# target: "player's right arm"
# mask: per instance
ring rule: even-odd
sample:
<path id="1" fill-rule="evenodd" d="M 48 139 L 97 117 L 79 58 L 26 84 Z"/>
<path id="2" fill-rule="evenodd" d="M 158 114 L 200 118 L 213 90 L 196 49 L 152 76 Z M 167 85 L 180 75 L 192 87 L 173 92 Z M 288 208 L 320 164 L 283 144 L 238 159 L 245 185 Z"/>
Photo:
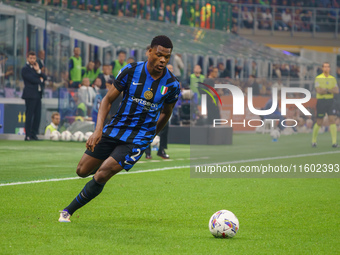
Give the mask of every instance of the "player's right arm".
<path id="1" fill-rule="evenodd" d="M 86 147 L 87 149 L 92 151 L 93 153 L 94 148 L 99 142 L 101 138 L 103 129 L 104 121 L 110 110 L 113 102 L 117 99 L 121 92 L 114 87 L 115 86 L 110 86 L 109 90 L 101 102 L 98 112 L 97 122 L 95 131 L 86 143 Z"/>

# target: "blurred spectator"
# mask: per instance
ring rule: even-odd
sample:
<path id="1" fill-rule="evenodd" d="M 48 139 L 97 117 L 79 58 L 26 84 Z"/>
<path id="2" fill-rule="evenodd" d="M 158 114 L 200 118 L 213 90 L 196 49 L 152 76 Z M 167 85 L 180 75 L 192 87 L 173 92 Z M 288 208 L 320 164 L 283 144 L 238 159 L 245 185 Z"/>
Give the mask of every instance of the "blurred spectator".
<path id="1" fill-rule="evenodd" d="M 308 128 L 306 124 L 306 121 L 301 117 L 300 116 L 297 120 L 297 125 L 296 129 L 298 133 L 310 133 L 312 132 L 312 128 Z"/>
<path id="2" fill-rule="evenodd" d="M 6 73 L 7 73 L 6 70 L 6 62 L 8 58 L 7 57 L 5 54 L 0 52 L 0 89 L 4 89 L 5 85 Z M 8 76 L 9 74 L 9 73 L 7 74 Z"/>
<path id="3" fill-rule="evenodd" d="M 280 66 L 279 64 L 274 64 L 273 67 L 273 77 L 276 78 L 280 78 L 282 77 L 281 73 Z"/>
<path id="4" fill-rule="evenodd" d="M 181 54 L 176 53 L 174 57 L 173 68 L 173 74 L 180 80 L 181 80 L 183 69 L 184 71 L 184 64 L 182 60 Z"/>
<path id="5" fill-rule="evenodd" d="M 94 99 L 96 95 L 95 91 L 94 90 L 90 85 L 90 81 L 89 78 L 84 77 L 82 81 L 82 85 L 78 90 L 78 105 L 82 104 L 83 103 L 86 107 L 87 111 L 84 116 L 89 116 L 93 106 Z"/>
<path id="6" fill-rule="evenodd" d="M 255 76 L 251 75 L 250 75 L 248 79 L 248 87 L 252 87 L 253 92 L 252 95 L 255 96 L 259 96 L 260 94 L 260 86 L 257 82 L 255 78 Z"/>
<path id="7" fill-rule="evenodd" d="M 45 57 L 45 52 L 44 50 L 40 50 L 38 53 L 38 56 L 37 61 L 42 72 L 45 72 L 45 63 L 44 65 Z"/>
<path id="8" fill-rule="evenodd" d="M 115 78 L 112 74 L 112 66 L 110 65 L 103 65 L 103 73 L 99 74 L 98 77 L 99 78 L 101 79 L 102 83 L 101 89 L 105 89 L 106 88 L 106 84 L 109 80 L 113 80 L 113 82 Z"/>
<path id="9" fill-rule="evenodd" d="M 247 28 L 253 28 L 254 20 L 253 14 L 248 10 L 248 7 L 244 7 L 243 11 L 242 12 L 242 17 L 243 25 Z"/>
<path id="10" fill-rule="evenodd" d="M 232 9 L 232 22 L 233 26 L 235 24 L 237 27 L 238 23 L 239 13 L 238 6 L 236 5 L 234 5 Z"/>
<path id="11" fill-rule="evenodd" d="M 302 19 L 304 29 L 308 31 L 313 31 L 314 28 L 313 13 L 311 10 L 308 10 L 306 14 L 301 16 L 301 21 Z M 318 31 L 320 30 L 320 27 L 317 25 L 315 25 L 315 30 Z"/>
<path id="12" fill-rule="evenodd" d="M 340 78 L 340 66 L 337 66 L 336 73 L 336 79 L 339 80 Z"/>
<path id="13" fill-rule="evenodd" d="M 301 19 L 301 15 L 302 11 L 301 9 L 296 9 L 294 15 L 293 13 L 294 25 L 294 29 L 297 31 L 304 31 L 307 29 L 304 29 L 304 24 Z"/>
<path id="14" fill-rule="evenodd" d="M 269 8 L 267 8 L 265 12 L 262 12 L 262 19 L 260 21 L 260 29 L 271 29 L 272 25 L 272 23 L 273 19 L 272 14 Z"/>
<path id="15" fill-rule="evenodd" d="M 94 67 L 95 69 L 95 64 L 94 62 L 90 60 L 86 67 L 85 71 L 82 77 L 83 78 L 88 78 L 90 82 L 90 84 L 92 84 L 96 77 L 95 76 Z"/>
<path id="16" fill-rule="evenodd" d="M 207 124 L 212 126 L 214 119 L 220 119 L 220 111 L 218 105 L 217 105 L 213 102 L 218 100 L 216 95 L 214 94 L 212 94 L 214 98 L 214 100 L 209 96 L 207 96 Z M 217 67 L 213 67 L 209 73 L 208 77 L 205 80 L 204 78 L 204 83 L 211 86 L 212 87 L 214 87 L 216 77 L 217 79 L 218 77 L 218 69 Z"/>
<path id="17" fill-rule="evenodd" d="M 135 62 L 135 61 L 134 57 L 129 57 L 127 60 L 127 64 L 129 64 Z"/>
<path id="18" fill-rule="evenodd" d="M 194 8 L 192 5 L 190 8 L 190 16 L 189 25 L 192 27 L 199 27 L 200 23 L 200 7 L 199 2 L 196 2 Z"/>
<path id="19" fill-rule="evenodd" d="M 126 52 L 124 51 L 120 51 L 118 54 L 118 59 L 117 59 L 111 63 L 112 67 L 112 74 L 116 77 L 119 71 L 126 65 L 127 65 L 126 58 Z"/>
<path id="20" fill-rule="evenodd" d="M 289 76 L 290 72 L 290 68 L 288 64 L 282 64 L 280 68 L 281 74 L 284 78 L 285 77 Z"/>
<path id="21" fill-rule="evenodd" d="M 93 70 L 94 74 L 93 78 L 94 77 L 95 80 L 101 72 L 101 67 L 100 69 L 101 65 L 101 61 L 97 59 L 97 60 L 94 61 L 94 68 Z"/>
<path id="22" fill-rule="evenodd" d="M 103 12 L 108 13 L 108 1 L 111 1 L 109 0 L 104 0 L 102 3 L 103 5 L 103 9 L 102 7 Z M 95 0 L 96 4 L 94 8 L 95 11 L 101 11 L 101 5 L 101 1 L 97 0 L 96 1 Z"/>
<path id="23" fill-rule="evenodd" d="M 94 81 L 92 85 L 93 88 L 96 94 L 100 94 L 102 85 L 102 81 L 98 76 Z"/>
<path id="24" fill-rule="evenodd" d="M 58 127 L 60 123 L 60 114 L 57 112 L 53 112 L 51 116 L 51 123 L 46 127 L 45 132 L 45 139 L 49 140 L 50 138 L 51 133 L 54 131 L 58 131 Z"/>
<path id="25" fill-rule="evenodd" d="M 226 68 L 225 67 L 223 63 L 221 61 L 220 64 L 219 62 L 217 66 L 218 70 L 218 74 L 219 72 L 218 77 L 221 78 L 230 78 L 231 76 L 230 71 Z"/>
<path id="26" fill-rule="evenodd" d="M 204 82 L 205 77 L 202 73 L 201 75 L 202 70 L 200 66 L 198 65 L 197 64 L 194 68 L 194 74 L 193 72 L 190 76 L 189 82 L 191 91 L 196 94 L 199 101 L 200 101 L 200 93 L 198 89 L 198 84 L 199 82 L 202 83 Z"/>
<path id="27" fill-rule="evenodd" d="M 174 72 L 173 66 L 170 64 L 167 65 L 168 70 L 172 73 Z"/>
<path id="28" fill-rule="evenodd" d="M 178 7 L 176 20 L 176 24 L 178 25 L 182 24 L 181 23 L 183 13 L 183 9 L 181 4 L 179 0 Z"/>
<path id="29" fill-rule="evenodd" d="M 74 56 L 70 57 L 69 62 L 69 79 L 70 87 L 73 88 L 78 88 L 82 78 L 82 59 L 80 55 L 81 51 L 79 47 L 75 47 L 74 50 Z"/>
<path id="30" fill-rule="evenodd" d="M 290 12 L 291 11 L 287 8 L 284 12 L 282 12 L 281 16 L 281 20 L 277 20 L 275 25 L 277 30 L 283 30 L 287 31 L 291 26 L 292 22 L 292 18 Z"/>

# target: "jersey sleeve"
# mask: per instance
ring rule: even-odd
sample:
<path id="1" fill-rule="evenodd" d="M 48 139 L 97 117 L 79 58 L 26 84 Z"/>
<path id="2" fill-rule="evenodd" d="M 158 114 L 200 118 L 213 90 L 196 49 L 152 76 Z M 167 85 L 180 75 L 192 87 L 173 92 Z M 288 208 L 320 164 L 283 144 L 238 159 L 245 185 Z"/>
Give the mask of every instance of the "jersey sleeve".
<path id="1" fill-rule="evenodd" d="M 177 102 L 178 99 L 180 94 L 180 88 L 179 83 L 176 84 L 178 85 L 174 87 L 172 91 L 171 91 L 167 97 L 164 102 L 167 104 L 171 104 Z"/>
<path id="2" fill-rule="evenodd" d="M 130 65 L 126 65 L 128 66 L 123 67 L 119 72 L 116 77 L 114 83 L 115 88 L 119 91 L 121 92 L 125 90 L 127 83 L 129 73 L 131 69 L 130 70 Z"/>
<path id="3" fill-rule="evenodd" d="M 316 77 L 315 80 L 314 84 L 315 82 L 315 88 L 320 87 L 319 78 Z"/>

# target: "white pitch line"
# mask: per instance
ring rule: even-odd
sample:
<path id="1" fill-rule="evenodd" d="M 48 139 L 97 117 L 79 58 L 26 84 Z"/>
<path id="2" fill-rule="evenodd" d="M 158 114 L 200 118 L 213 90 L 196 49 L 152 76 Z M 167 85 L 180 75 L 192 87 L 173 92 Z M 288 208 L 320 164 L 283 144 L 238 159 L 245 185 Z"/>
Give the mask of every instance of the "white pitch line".
<path id="1" fill-rule="evenodd" d="M 217 164 L 232 164 L 245 163 L 262 161 L 266 161 L 278 159 L 285 159 L 302 157 L 306 157 L 323 155 L 332 154 L 336 154 L 340 153 L 340 151 L 330 151 L 328 152 L 324 152 L 307 154 L 303 154 L 287 156 L 281 156 L 269 158 L 261 158 L 245 160 L 234 161 L 222 162 L 211 163 L 208 165 Z M 41 180 L 30 181 L 24 182 L 20 182 L 6 183 L 0 184 L 0 187 L 6 186 L 10 186 L 28 184 L 40 183 L 49 182 L 55 182 L 59 181 L 70 180 L 82 179 L 84 178 L 76 177 L 70 177 L 66 178 L 60 178 Z M 185 166 L 180 166 L 168 167 L 152 169 L 144 170 L 140 170 L 129 172 L 121 172 L 118 174 L 136 174 L 140 173 L 153 172 L 169 170 L 184 168 L 190 168 L 190 164 Z"/>

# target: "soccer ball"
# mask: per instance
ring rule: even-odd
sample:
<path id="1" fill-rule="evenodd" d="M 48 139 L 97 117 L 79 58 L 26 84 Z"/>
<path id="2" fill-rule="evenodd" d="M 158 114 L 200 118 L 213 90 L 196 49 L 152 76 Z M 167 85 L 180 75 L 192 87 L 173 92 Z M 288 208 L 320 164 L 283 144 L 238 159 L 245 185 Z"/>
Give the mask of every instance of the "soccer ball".
<path id="1" fill-rule="evenodd" d="M 63 131 L 61 134 L 61 140 L 64 141 L 71 141 L 72 135 L 72 133 L 68 131 Z"/>
<path id="2" fill-rule="evenodd" d="M 84 138 L 86 142 L 89 138 L 93 133 L 94 132 L 86 132 Z"/>
<path id="3" fill-rule="evenodd" d="M 237 218 L 231 211 L 225 210 L 221 210 L 213 214 L 209 221 L 209 229 L 213 236 L 217 238 L 231 238 L 235 236 L 239 228 L 239 222 Z"/>
<path id="4" fill-rule="evenodd" d="M 275 129 L 270 132 L 270 136 L 271 136 L 274 142 L 276 142 L 280 136 L 280 131 L 276 129 Z"/>
<path id="5" fill-rule="evenodd" d="M 84 134 L 80 131 L 75 132 L 72 136 L 72 141 L 83 142 L 84 140 Z"/>
<path id="6" fill-rule="evenodd" d="M 52 131 L 52 132 L 50 136 L 50 140 L 55 141 L 59 141 L 61 136 L 60 132 L 56 130 Z"/>

